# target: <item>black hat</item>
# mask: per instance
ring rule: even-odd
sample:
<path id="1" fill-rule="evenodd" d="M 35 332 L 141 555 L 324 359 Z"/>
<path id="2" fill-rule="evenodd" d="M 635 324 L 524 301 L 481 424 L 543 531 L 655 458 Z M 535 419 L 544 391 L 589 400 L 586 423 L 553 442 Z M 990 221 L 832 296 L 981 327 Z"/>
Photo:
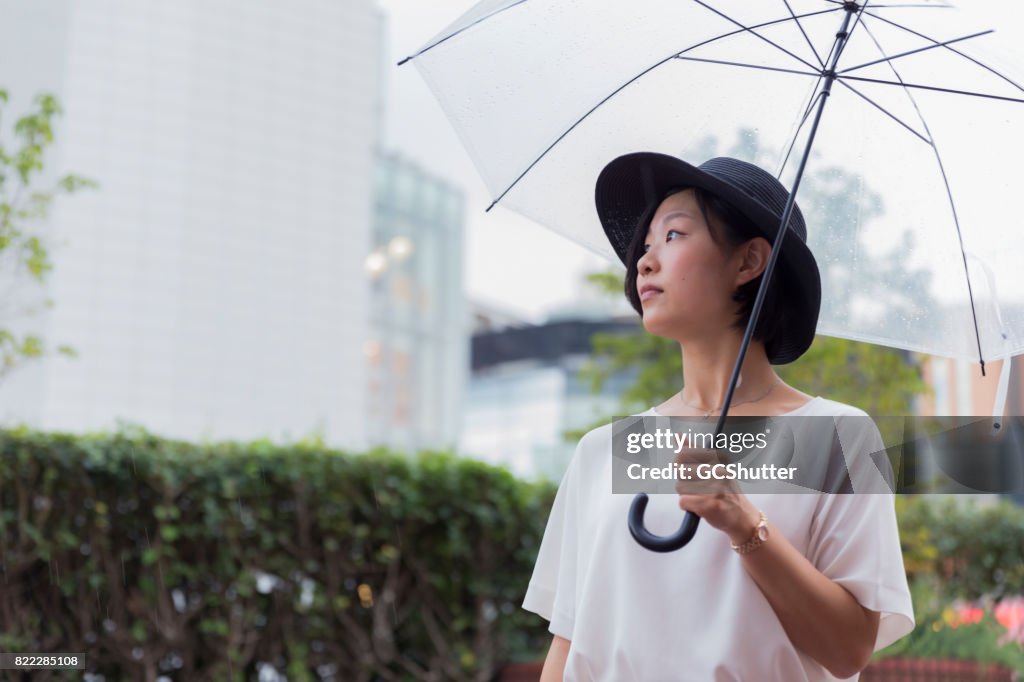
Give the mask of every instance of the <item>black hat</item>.
<path id="1" fill-rule="evenodd" d="M 597 211 L 605 232 L 615 252 L 625 265 L 628 248 L 641 220 L 675 188 L 700 188 L 725 201 L 747 217 L 770 242 L 774 242 L 789 193 L 773 175 L 750 163 L 727 157 L 714 158 L 697 167 L 672 156 L 648 152 L 640 152 L 617 157 L 604 168 L 597 181 L 595 193 Z M 813 341 L 819 312 L 821 293 L 820 274 L 814 257 L 806 244 L 807 235 L 805 221 L 799 208 L 795 204 L 774 275 L 787 318 L 775 339 L 766 341 L 766 351 L 771 364 L 790 363 L 804 353 Z"/>

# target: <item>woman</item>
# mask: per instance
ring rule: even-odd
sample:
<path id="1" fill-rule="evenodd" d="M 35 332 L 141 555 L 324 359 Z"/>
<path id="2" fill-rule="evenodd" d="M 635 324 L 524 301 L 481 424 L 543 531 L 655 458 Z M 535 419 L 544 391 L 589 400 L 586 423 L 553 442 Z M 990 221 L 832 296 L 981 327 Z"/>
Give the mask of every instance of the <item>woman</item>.
<path id="1" fill-rule="evenodd" d="M 652 553 L 635 543 L 625 528 L 631 496 L 611 494 L 611 426 L 584 435 L 560 486 L 523 606 L 549 620 L 553 638 L 541 680 L 640 680 L 777 680 L 788 682 L 855 678 L 873 653 L 913 630 L 913 613 L 900 550 L 891 494 L 743 494 L 733 481 L 713 482 L 698 495 L 677 486 L 678 496 L 654 495 L 645 516 L 648 529 L 663 536 L 678 528 L 682 510 L 697 513 L 705 522 L 686 548 L 667 554 Z M 648 332 L 679 341 L 683 362 L 682 390 L 644 415 L 708 418 L 717 415 L 789 193 L 772 175 L 748 163 L 721 157 L 696 167 L 670 156 L 640 152 L 617 158 L 603 170 L 596 188 L 597 211 L 610 242 L 627 267 L 626 292 Z M 820 303 L 820 275 L 807 244 L 803 217 L 796 207 L 729 411 L 730 416 L 830 416 L 834 422 L 852 478 L 860 481 L 868 455 L 883 448 L 877 430 L 859 409 L 803 393 L 781 381 L 771 367 L 796 360 L 812 342 Z M 709 452 L 683 448 L 679 462 L 705 461 Z M 803 456 L 827 460 L 830 455 L 805 444 Z"/>

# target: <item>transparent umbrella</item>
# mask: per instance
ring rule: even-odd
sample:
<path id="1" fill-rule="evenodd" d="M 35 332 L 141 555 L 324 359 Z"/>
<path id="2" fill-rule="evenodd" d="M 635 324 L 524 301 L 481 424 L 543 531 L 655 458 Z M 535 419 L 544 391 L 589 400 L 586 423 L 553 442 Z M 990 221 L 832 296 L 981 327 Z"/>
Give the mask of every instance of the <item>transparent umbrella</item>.
<path id="1" fill-rule="evenodd" d="M 497 203 L 522 214 L 617 262 L 593 209 L 594 182 L 605 163 L 622 154 L 645 150 L 676 154 L 696 163 L 725 152 L 774 171 L 798 198 L 808 223 L 808 242 L 822 269 L 822 305 L 818 333 L 957 358 L 986 362 L 1024 352 L 1024 243 L 1016 201 L 1024 152 L 1024 68 L 1015 57 L 1021 30 L 993 24 L 986 16 L 938 2 L 787 0 L 754 3 L 745 0 L 507 1 L 480 2 L 411 57 L 442 106 Z M 685 544 L 697 524 L 689 513 L 680 533 L 665 543 L 630 526 L 644 546 L 665 551 Z M 725 400 L 727 406 L 738 376 L 739 358 Z"/>

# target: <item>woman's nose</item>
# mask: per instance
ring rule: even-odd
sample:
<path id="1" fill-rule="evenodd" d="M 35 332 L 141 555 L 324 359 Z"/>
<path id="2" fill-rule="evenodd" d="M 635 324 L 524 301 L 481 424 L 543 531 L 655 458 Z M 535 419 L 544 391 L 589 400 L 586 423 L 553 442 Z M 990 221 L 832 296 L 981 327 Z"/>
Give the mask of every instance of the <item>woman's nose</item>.
<path id="1" fill-rule="evenodd" d="M 637 262 L 637 269 L 640 274 L 648 274 L 655 271 L 657 268 L 657 260 L 652 249 L 647 250 Z"/>

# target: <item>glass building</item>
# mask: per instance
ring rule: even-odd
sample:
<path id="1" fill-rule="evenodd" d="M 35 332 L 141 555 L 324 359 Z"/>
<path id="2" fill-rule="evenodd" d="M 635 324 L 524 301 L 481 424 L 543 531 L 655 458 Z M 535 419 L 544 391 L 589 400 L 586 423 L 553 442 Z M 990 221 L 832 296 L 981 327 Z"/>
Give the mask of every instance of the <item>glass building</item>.
<path id="1" fill-rule="evenodd" d="M 365 347 L 368 386 L 366 427 L 369 442 L 409 452 L 426 448 L 454 447 L 458 438 L 463 389 L 468 367 L 467 314 L 462 287 L 462 243 L 464 202 L 462 192 L 395 153 L 381 153 L 377 159 L 372 243 L 363 265 L 370 289 L 369 307 L 370 335 Z"/>

